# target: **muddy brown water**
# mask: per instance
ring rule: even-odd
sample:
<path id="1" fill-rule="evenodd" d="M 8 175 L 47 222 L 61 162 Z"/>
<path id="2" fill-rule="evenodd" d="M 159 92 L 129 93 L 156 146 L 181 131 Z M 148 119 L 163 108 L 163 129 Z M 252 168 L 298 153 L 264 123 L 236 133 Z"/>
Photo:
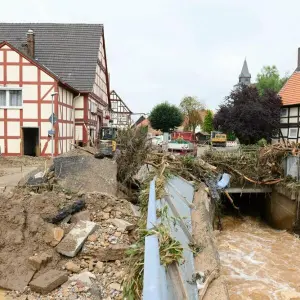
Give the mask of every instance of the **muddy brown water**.
<path id="1" fill-rule="evenodd" d="M 296 236 L 282 230 L 276 230 L 271 228 L 257 219 L 250 217 L 246 217 L 243 221 L 235 218 L 227 216 L 223 220 L 224 229 L 217 237 L 217 242 L 222 266 L 221 273 L 227 284 L 230 297 L 231 300 L 242 300 L 246 299 L 263 300 L 293 300 L 300 299 L 300 239 Z"/>

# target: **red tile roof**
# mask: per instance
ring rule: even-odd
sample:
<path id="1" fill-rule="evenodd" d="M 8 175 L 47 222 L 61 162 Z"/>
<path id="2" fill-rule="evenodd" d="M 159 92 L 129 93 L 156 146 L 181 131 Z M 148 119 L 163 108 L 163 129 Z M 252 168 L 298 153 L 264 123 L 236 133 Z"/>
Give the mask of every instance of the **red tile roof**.
<path id="1" fill-rule="evenodd" d="M 300 104 L 300 72 L 296 71 L 291 75 L 291 76 L 283 87 L 280 91 L 279 94 L 282 98 L 282 102 L 284 106 L 289 105 L 291 105 Z"/>

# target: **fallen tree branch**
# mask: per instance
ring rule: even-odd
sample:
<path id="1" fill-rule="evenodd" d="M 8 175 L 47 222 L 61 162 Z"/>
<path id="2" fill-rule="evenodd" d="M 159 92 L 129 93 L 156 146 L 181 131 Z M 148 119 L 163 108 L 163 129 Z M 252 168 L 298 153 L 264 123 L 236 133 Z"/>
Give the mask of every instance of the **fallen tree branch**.
<path id="1" fill-rule="evenodd" d="M 209 286 L 213 280 L 217 279 L 219 277 L 219 273 L 217 269 L 214 269 L 207 278 L 204 283 L 204 284 L 203 288 L 199 291 L 199 298 L 197 299 L 201 300 L 203 299 Z"/>
<path id="2" fill-rule="evenodd" d="M 233 207 L 237 210 L 239 210 L 239 207 L 235 206 L 233 199 L 231 197 L 227 191 L 224 191 L 224 193 L 227 197 L 231 203 Z"/>

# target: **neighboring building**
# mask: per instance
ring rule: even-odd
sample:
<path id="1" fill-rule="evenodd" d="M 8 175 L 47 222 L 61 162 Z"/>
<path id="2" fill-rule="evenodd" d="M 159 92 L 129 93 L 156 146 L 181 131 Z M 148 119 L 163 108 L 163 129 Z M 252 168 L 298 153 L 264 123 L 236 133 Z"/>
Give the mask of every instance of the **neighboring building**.
<path id="1" fill-rule="evenodd" d="M 127 106 L 118 94 L 117 94 L 114 89 L 110 94 L 111 108 L 111 115 L 112 125 L 117 127 L 118 128 L 125 128 L 129 126 L 131 126 L 131 118 L 132 112 Z"/>
<path id="2" fill-rule="evenodd" d="M 300 47 L 298 50 L 298 62 L 297 67 L 286 83 L 282 88 L 279 93 L 282 99 L 283 106 L 281 112 L 281 130 L 282 136 L 280 137 L 286 140 L 298 142 L 300 141 L 300 133 L 299 129 L 300 125 Z"/>
<path id="3" fill-rule="evenodd" d="M 136 127 L 143 127 L 147 128 L 148 136 L 151 137 L 157 136 L 162 134 L 161 131 L 153 129 L 151 126 L 150 121 L 146 117 L 142 115 L 134 124 L 133 126 Z"/>
<path id="4" fill-rule="evenodd" d="M 182 131 L 180 132 L 186 131 L 185 129 L 188 123 L 188 116 L 185 116 L 183 124 L 177 128 L 176 127 L 176 131 Z M 200 118 L 202 121 L 203 123 L 205 118 L 205 117 L 207 113 L 207 110 L 203 109 L 201 110 L 199 110 L 199 114 Z M 195 131 L 197 134 L 197 132 L 201 132 L 202 130 L 200 125 L 198 126 L 197 127 Z"/>
<path id="5" fill-rule="evenodd" d="M 251 74 L 249 72 L 247 62 L 245 58 L 243 65 L 241 73 L 239 76 L 239 84 L 243 84 L 249 86 L 251 83 Z"/>
<path id="6" fill-rule="evenodd" d="M 51 124 L 48 120 L 52 113 L 52 98 L 53 100 L 53 110 L 57 120 L 54 126 L 55 133 L 54 137 L 53 152 L 55 156 L 68 151 L 74 141 L 82 144 L 86 144 L 97 137 L 97 133 L 104 122 L 108 122 L 108 118 L 104 118 L 109 114 L 110 106 L 108 73 L 103 24 L 72 24 L 0 23 L 0 147 L 2 155 L 51 155 Z"/>

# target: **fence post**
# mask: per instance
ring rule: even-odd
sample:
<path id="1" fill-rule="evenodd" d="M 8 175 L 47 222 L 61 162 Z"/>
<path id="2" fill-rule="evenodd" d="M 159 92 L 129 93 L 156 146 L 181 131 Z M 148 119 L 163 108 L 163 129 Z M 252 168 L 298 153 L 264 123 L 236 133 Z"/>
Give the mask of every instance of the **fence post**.
<path id="1" fill-rule="evenodd" d="M 143 294 L 143 300 L 151 300 L 155 299 L 157 300 L 161 300 L 160 273 L 160 266 L 159 245 L 158 238 L 156 235 L 146 236 L 145 241 L 144 266 Z M 148 205 L 147 222 L 147 230 L 151 229 L 155 226 L 157 222 L 156 217 L 156 206 L 155 183 L 155 178 L 150 185 L 150 189 Z"/>

